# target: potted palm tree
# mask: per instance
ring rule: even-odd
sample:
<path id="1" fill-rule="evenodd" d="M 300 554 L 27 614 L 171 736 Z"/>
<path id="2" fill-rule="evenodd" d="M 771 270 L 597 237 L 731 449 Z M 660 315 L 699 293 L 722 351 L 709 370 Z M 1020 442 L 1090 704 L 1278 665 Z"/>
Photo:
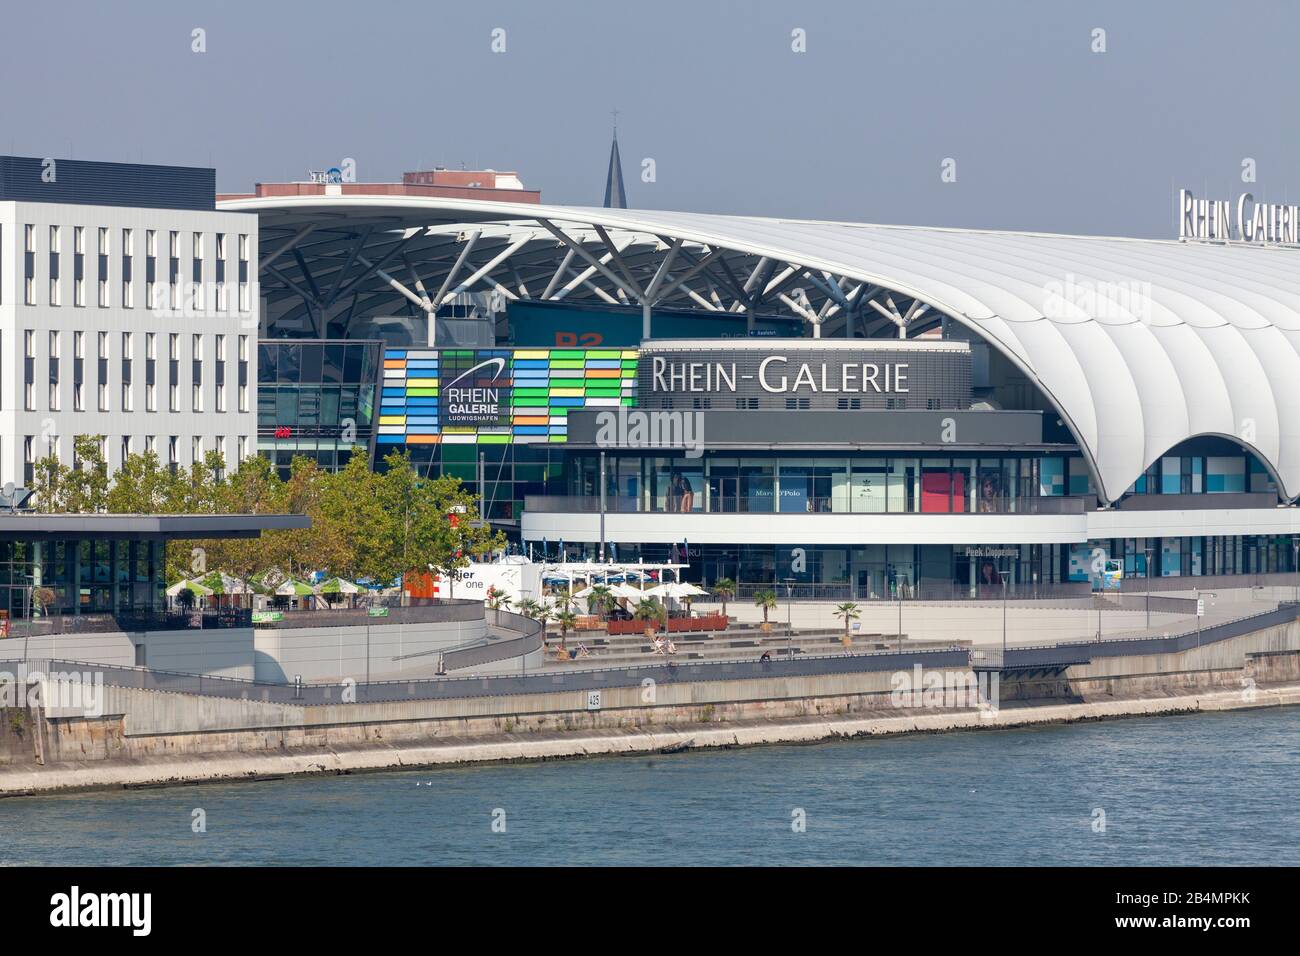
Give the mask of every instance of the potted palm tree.
<path id="1" fill-rule="evenodd" d="M 544 615 L 544 608 L 534 599 L 528 597 L 517 602 L 516 607 L 520 614 L 532 620 L 538 620 Z"/>
<path id="2" fill-rule="evenodd" d="M 635 608 L 633 614 L 634 618 L 645 622 L 645 634 L 647 638 L 653 638 L 657 627 L 663 622 L 664 616 L 663 608 L 651 598 L 641 598 Z"/>
<path id="3" fill-rule="evenodd" d="M 614 595 L 608 586 L 603 584 L 597 584 L 592 586 L 588 595 L 588 607 L 594 611 L 603 622 L 606 618 L 614 602 Z"/>
<path id="4" fill-rule="evenodd" d="M 735 596 L 736 590 L 736 582 L 732 579 L 723 577 L 715 581 L 710 589 L 712 594 L 720 600 L 721 604 L 721 612 L 723 617 L 727 618 L 727 601 Z"/>
<path id="5" fill-rule="evenodd" d="M 852 646 L 850 632 L 850 621 L 860 618 L 859 604 L 852 602 L 838 604 L 833 615 L 840 618 L 844 621 L 844 631 L 842 643 L 847 652 Z"/>
<path id="6" fill-rule="evenodd" d="M 494 586 L 489 586 L 486 595 L 485 603 L 487 607 L 495 612 L 495 623 L 499 625 L 500 621 L 500 611 L 504 609 L 508 610 L 512 602 L 505 592 L 501 591 Z"/>
<path id="7" fill-rule="evenodd" d="M 763 613 L 763 617 L 762 630 L 766 632 L 771 631 L 771 625 L 769 621 L 769 612 L 777 607 L 777 597 L 774 591 L 768 590 L 763 590 L 754 593 L 754 605 L 762 609 Z"/>
<path id="8" fill-rule="evenodd" d="M 551 609 L 551 617 L 559 627 L 560 639 L 557 650 L 559 658 L 567 660 L 568 656 L 566 640 L 568 631 L 576 624 L 576 614 L 566 607 L 558 605 Z"/>

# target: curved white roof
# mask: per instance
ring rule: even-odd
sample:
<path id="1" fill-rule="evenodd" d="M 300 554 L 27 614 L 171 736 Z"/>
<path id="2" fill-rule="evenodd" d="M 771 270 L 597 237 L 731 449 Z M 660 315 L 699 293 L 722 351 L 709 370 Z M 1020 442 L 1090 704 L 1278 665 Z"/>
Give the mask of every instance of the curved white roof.
<path id="1" fill-rule="evenodd" d="M 1285 498 L 1300 494 L 1300 253 L 1295 250 L 1127 239 L 893 226 L 652 211 L 514 204 L 390 196 L 346 196 L 233 200 L 219 205 L 223 210 L 255 212 L 289 228 L 334 216 L 398 228 L 439 223 L 551 220 L 681 239 L 781 260 L 888 288 L 918 299 L 967 325 L 1011 359 L 1057 407 L 1089 457 L 1105 500 L 1115 500 L 1163 453 L 1182 440 L 1201 435 L 1223 435 L 1251 448 L 1276 475 Z"/>

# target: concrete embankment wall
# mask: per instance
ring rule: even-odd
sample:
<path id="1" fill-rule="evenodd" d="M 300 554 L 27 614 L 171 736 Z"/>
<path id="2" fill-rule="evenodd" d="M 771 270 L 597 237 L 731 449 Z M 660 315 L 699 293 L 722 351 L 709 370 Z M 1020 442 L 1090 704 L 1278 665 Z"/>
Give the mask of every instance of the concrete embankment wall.
<path id="1" fill-rule="evenodd" d="M 58 659 L 118 666 L 147 666 L 155 670 L 195 673 L 244 679 L 253 679 L 253 628 L 248 628 L 195 629 L 122 633 L 118 631 L 86 633 L 34 635 L 29 638 L 15 637 L 0 642 L 0 658 L 20 658 L 25 655 L 29 660 Z"/>
<path id="2" fill-rule="evenodd" d="M 167 631 L 35 635 L 29 638 L 16 637 L 0 641 L 0 660 L 25 656 L 30 660 L 54 659 L 118 666 L 146 666 L 154 670 L 284 683 L 300 675 L 305 682 L 350 678 L 362 682 L 370 675 L 401 674 L 408 671 L 432 672 L 438 652 L 486 637 L 487 621 L 481 619 L 461 621 L 400 622 L 377 619 L 378 623 L 330 627 L 194 629 Z"/>
<path id="3" fill-rule="evenodd" d="M 946 641 L 958 638 L 980 644 L 1001 644 L 1003 632 L 1004 608 L 998 600 L 951 602 L 903 601 L 901 629 L 911 640 Z M 1098 614 L 1087 599 L 1064 599 L 1054 602 L 1013 601 L 1005 608 L 1007 637 L 1010 642 L 1050 643 L 1096 637 L 1098 630 Z M 835 602 L 800 602 L 768 613 L 774 627 L 785 627 L 787 615 L 796 629 L 843 629 L 843 621 L 835 617 Z M 861 633 L 893 634 L 899 632 L 899 604 L 886 602 L 862 602 L 859 607 Z M 1115 636 L 1146 628 L 1147 617 L 1143 608 L 1107 609 L 1099 616 L 1103 636 Z M 762 622 L 762 611 L 750 602 L 734 600 L 727 603 L 728 614 L 742 624 Z M 1154 611 L 1150 616 L 1151 628 L 1173 628 L 1186 624 L 1187 615 Z M 691 606 L 701 614 L 720 611 L 720 604 L 697 601 Z"/>
<path id="4" fill-rule="evenodd" d="M 411 749 L 443 748 L 424 762 L 444 762 L 455 747 L 460 759 L 504 759 L 582 754 L 591 751 L 590 734 L 605 742 L 597 747 L 638 749 L 648 735 L 683 742 L 697 729 L 711 740 L 718 728 L 770 727 L 753 742 L 806 738 L 808 721 L 838 727 L 857 720 L 858 732 L 884 733 L 1153 713 L 1212 708 L 1300 702 L 1300 621 L 1182 652 L 1141 657 L 1096 658 L 1089 664 L 1004 679 L 998 692 L 1003 705 L 995 719 L 981 718 L 973 707 L 928 700 L 924 708 L 900 708 L 892 697 L 898 674 L 889 671 L 604 687 L 596 709 L 585 690 L 432 700 L 307 706 L 108 687 L 92 718 L 72 708 L 23 711 L 24 727 L 9 727 L 15 708 L 0 712 L 0 792 L 36 788 L 104 785 L 127 779 L 203 779 L 232 775 L 229 768 L 214 772 L 211 760 L 248 761 L 235 775 L 273 771 L 254 769 L 272 757 L 313 757 L 299 770 L 417 764 Z M 964 668 L 940 669 L 940 682 L 970 687 L 974 676 Z M 474 742 L 503 738 L 513 741 L 509 754 L 491 746 L 473 751 Z M 119 765 L 135 767 L 125 778 L 119 770 L 94 770 Z M 191 759 L 204 765 L 190 773 L 183 764 Z M 779 729 L 793 721 L 804 729 L 788 732 Z"/>
<path id="5" fill-rule="evenodd" d="M 428 671 L 436 665 L 436 653 L 484 637 L 487 632 L 487 621 L 481 619 L 469 621 L 425 622 L 413 623 L 386 622 L 367 625 L 275 629 L 257 628 L 254 632 L 255 680 L 275 683 L 292 682 L 297 675 L 308 681 L 350 678 L 357 681 L 366 681 L 367 674 L 378 675 L 400 674 L 409 670 Z"/>

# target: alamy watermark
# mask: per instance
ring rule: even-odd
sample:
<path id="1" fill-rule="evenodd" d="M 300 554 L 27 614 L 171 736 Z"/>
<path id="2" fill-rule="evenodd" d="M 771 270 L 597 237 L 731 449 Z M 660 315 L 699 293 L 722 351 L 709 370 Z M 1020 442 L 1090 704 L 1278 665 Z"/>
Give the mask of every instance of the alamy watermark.
<path id="1" fill-rule="evenodd" d="M 702 412 L 635 410 L 621 405 L 617 411 L 607 410 L 598 413 L 596 443 L 600 448 L 639 448 L 684 449 L 686 458 L 700 458 L 703 453 L 704 416 Z"/>
<path id="2" fill-rule="evenodd" d="M 1081 314 L 1094 319 L 1124 321 L 1134 319 L 1145 324 L 1151 320 L 1152 285 L 1148 282 L 1135 280 L 1095 281 L 1068 273 L 1062 281 L 1053 280 L 1044 284 L 1044 317 L 1051 319 L 1074 319 Z"/>
<path id="3" fill-rule="evenodd" d="M 891 677 L 891 705 L 897 708 L 926 708 L 977 709 L 982 717 L 995 715 L 999 708 L 1000 681 L 997 671 L 966 671 L 951 669 L 927 669 L 917 662 L 910 671 L 897 671 Z"/>
<path id="4" fill-rule="evenodd" d="M 0 707 L 11 708 L 41 707 L 47 710 L 72 711 L 84 717 L 100 718 L 104 713 L 104 677 L 102 672 L 75 671 L 44 672 L 33 670 L 21 677 L 9 671 L 0 671 Z"/>

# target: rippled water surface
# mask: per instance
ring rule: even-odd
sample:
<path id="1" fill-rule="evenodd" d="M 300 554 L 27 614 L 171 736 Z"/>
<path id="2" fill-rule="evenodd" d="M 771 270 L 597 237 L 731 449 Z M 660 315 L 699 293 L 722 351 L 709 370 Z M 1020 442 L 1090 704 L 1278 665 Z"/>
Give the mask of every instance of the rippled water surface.
<path id="1" fill-rule="evenodd" d="M 1077 864 L 1300 864 L 1300 708 L 1127 720 L 1023 730 L 959 733 L 646 757 L 621 757 L 0 800 L 0 862 L 8 864 L 132 865 L 311 864 L 912 864 L 916 865 Z M 192 832 L 194 810 L 205 811 L 207 833 Z M 1095 831 L 1104 811 L 1105 832 Z"/>

